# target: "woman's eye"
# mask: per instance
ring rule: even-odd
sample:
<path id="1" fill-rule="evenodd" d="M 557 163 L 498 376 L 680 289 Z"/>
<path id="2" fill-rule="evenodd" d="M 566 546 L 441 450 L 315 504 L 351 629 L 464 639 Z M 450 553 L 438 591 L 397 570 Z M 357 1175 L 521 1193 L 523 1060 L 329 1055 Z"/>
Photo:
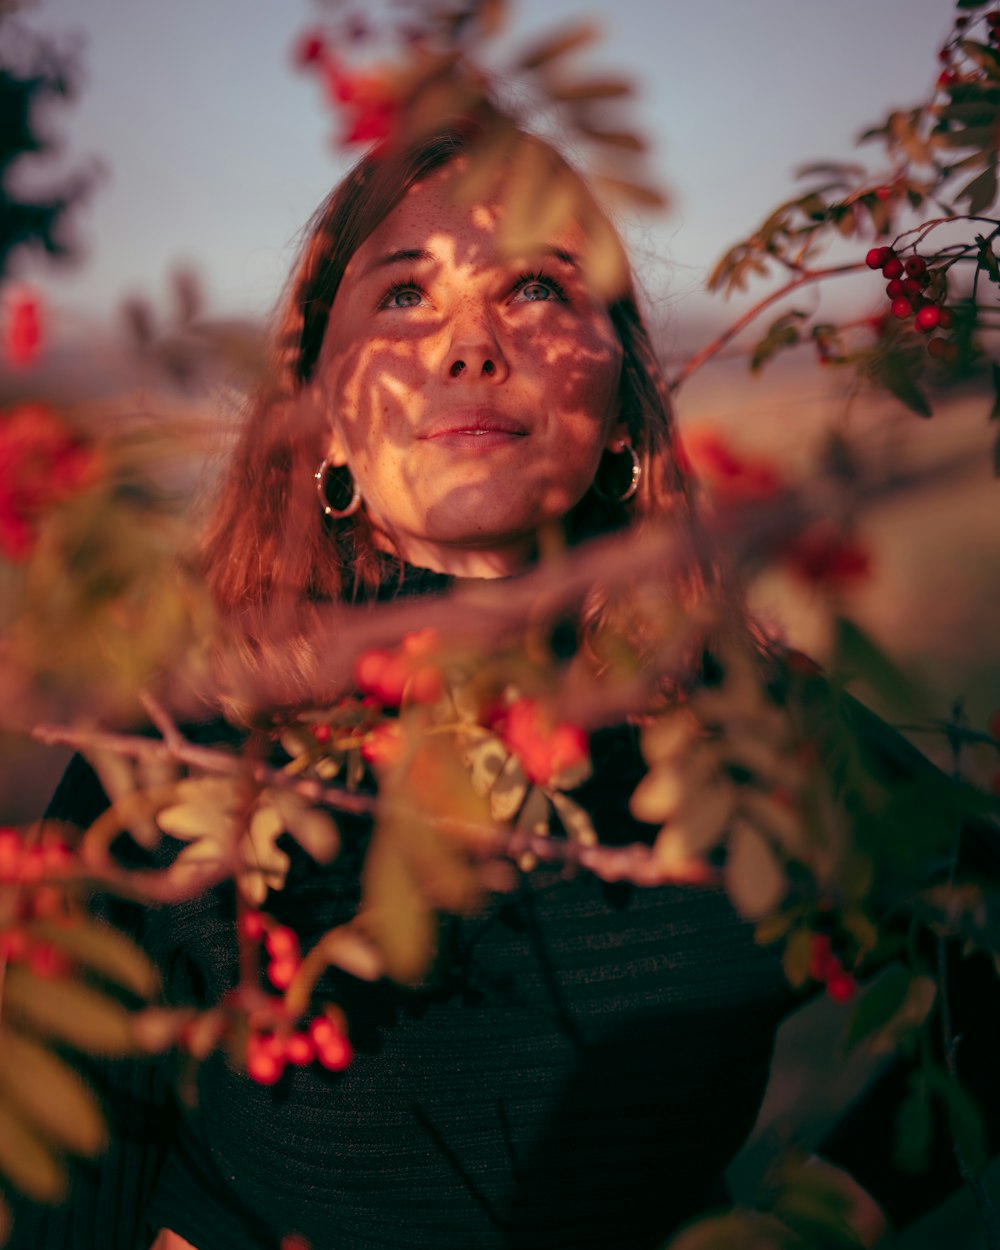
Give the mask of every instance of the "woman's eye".
<path id="1" fill-rule="evenodd" d="M 523 275 L 515 285 L 515 296 L 517 301 L 526 302 L 565 302 L 566 297 L 562 287 L 555 280 L 539 275 Z"/>
<path id="2" fill-rule="evenodd" d="M 412 287 L 408 287 L 390 292 L 385 301 L 385 306 L 392 308 L 403 308 L 416 307 L 421 303 L 422 295 L 420 291 Z"/>

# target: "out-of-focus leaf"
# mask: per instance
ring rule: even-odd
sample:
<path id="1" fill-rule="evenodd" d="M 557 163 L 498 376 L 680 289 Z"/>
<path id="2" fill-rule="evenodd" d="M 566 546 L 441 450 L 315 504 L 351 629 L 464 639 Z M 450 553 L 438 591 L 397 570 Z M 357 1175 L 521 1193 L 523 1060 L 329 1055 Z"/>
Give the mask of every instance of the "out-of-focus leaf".
<path id="1" fill-rule="evenodd" d="M 937 984 L 933 977 L 918 974 L 909 980 L 904 999 L 897 1010 L 870 1039 L 870 1048 L 876 1052 L 892 1052 L 910 1035 L 922 1028 L 935 1005 L 937 994 Z"/>
<path id="2" fill-rule="evenodd" d="M 582 119 L 577 119 L 575 123 L 577 129 L 589 139 L 597 143 L 622 150 L 637 153 L 643 153 L 647 148 L 647 143 L 641 136 L 632 131 L 620 130 L 611 130 L 591 125 Z"/>
<path id="3" fill-rule="evenodd" d="M 596 24 L 589 22 L 579 22 L 563 28 L 533 46 L 519 58 L 518 64 L 521 69 L 534 70 L 549 64 L 570 52 L 594 42 L 600 37 L 600 29 Z"/>
<path id="4" fill-rule="evenodd" d="M 550 790 L 548 795 L 567 833 L 570 837 L 584 845 L 591 846 L 596 844 L 597 837 L 588 813 L 580 805 L 557 790 Z"/>
<path id="5" fill-rule="evenodd" d="M 899 966 L 889 969 L 862 997 L 853 1011 L 845 1037 L 845 1045 L 849 1049 L 883 1028 L 901 1008 L 906 997 L 910 981 L 909 973 Z"/>
<path id="6" fill-rule="evenodd" d="M 734 906 L 740 914 L 752 920 L 758 920 L 778 906 L 787 891 L 787 881 L 770 845 L 755 829 L 742 822 L 735 822 L 730 834 L 724 876 L 725 887 Z"/>
<path id="7" fill-rule="evenodd" d="M 5 1012 L 10 1021 L 89 1053 L 115 1056 L 130 1053 L 134 1048 L 129 1012 L 121 1005 L 91 987 L 63 978 L 36 979 L 25 967 L 11 966 L 7 971 L 3 1000 Z"/>
<path id="8" fill-rule="evenodd" d="M 628 79 L 596 78 L 564 82 L 550 85 L 549 92 L 552 99 L 561 102 L 574 102 L 620 98 L 630 96 L 633 92 L 633 85 Z"/>
<path id="9" fill-rule="evenodd" d="M 42 921 L 33 922 L 29 931 L 100 975 L 128 989 L 140 997 L 149 998 L 156 992 L 159 985 L 159 973 L 143 951 L 120 932 L 100 923 L 79 918 L 68 924 L 58 924 Z"/>
<path id="10" fill-rule="evenodd" d="M 475 739 L 462 750 L 462 757 L 470 771 L 470 777 L 473 788 L 478 795 L 486 796 L 495 784 L 509 756 L 508 752 L 499 739 L 491 735 Z M 504 819 L 498 816 L 494 811 L 495 818 Z"/>
<path id="11" fill-rule="evenodd" d="M 668 1242 L 663 1250 L 790 1250 L 788 1229 L 783 1229 L 773 1217 L 760 1215 L 756 1212 L 735 1211 L 722 1215 L 700 1219 Z"/>
<path id="12" fill-rule="evenodd" d="M 808 980 L 812 956 L 812 948 L 811 933 L 807 928 L 799 927 L 792 933 L 787 942 L 783 954 L 783 969 L 786 979 L 793 988 L 802 988 Z"/>
<path id="13" fill-rule="evenodd" d="M 368 921 L 383 958 L 387 974 L 396 981 L 405 984 L 417 984 L 423 979 L 435 955 L 437 940 L 437 925 L 433 912 L 401 853 L 390 837 L 380 836 L 383 831 L 377 828 L 364 864 L 364 884 Z"/>
<path id="14" fill-rule="evenodd" d="M 0 1026 L 0 1100 L 8 1102 L 35 1133 L 64 1149 L 88 1156 L 98 1154 L 106 1140 L 106 1130 L 97 1102 L 76 1072 L 39 1042 L 12 1029 Z"/>
<path id="15" fill-rule="evenodd" d="M 760 945 L 769 945 L 783 938 L 789 931 L 794 921 L 793 914 L 786 912 L 784 913 L 774 913 L 766 917 L 756 925 L 754 932 L 754 942 Z"/>
<path id="16" fill-rule="evenodd" d="M 861 679 L 894 707 L 909 714 L 919 711 L 925 701 L 917 684 L 891 660 L 869 635 L 854 622 L 844 617 L 838 617 L 835 622 L 835 637 L 833 669 L 841 680 Z"/>
<path id="17" fill-rule="evenodd" d="M 278 814 L 283 827 L 313 859 L 320 863 L 330 863 L 335 857 L 341 845 L 338 827 L 328 812 L 311 806 L 294 793 L 274 787 L 268 794 Z"/>
<path id="18" fill-rule="evenodd" d="M 972 40 L 962 40 L 958 45 L 962 52 L 993 79 L 1000 79 L 1000 58 L 994 50 L 988 46 Z"/>
<path id="19" fill-rule="evenodd" d="M 993 161 L 981 173 L 974 178 L 957 194 L 956 199 L 968 199 L 968 210 L 971 215 L 978 215 L 983 213 L 991 207 L 996 200 L 997 192 L 997 165 Z"/>
<path id="20" fill-rule="evenodd" d="M 924 1089 L 922 1083 L 917 1081 L 911 1092 L 900 1106 L 897 1115 L 893 1154 L 893 1162 L 901 1171 L 913 1173 L 920 1172 L 926 1168 L 932 1143 L 934 1125 L 929 1092 Z"/>
<path id="21" fill-rule="evenodd" d="M 944 1105 L 948 1117 L 949 1127 L 954 1140 L 961 1150 L 970 1166 L 977 1169 L 985 1168 L 989 1161 L 984 1115 L 967 1089 L 942 1069 L 932 1068 L 926 1073 L 929 1086 Z"/>
<path id="22" fill-rule="evenodd" d="M 673 839 L 678 839 L 685 849 L 686 857 L 691 858 L 702 856 L 719 844 L 725 833 L 733 812 L 736 801 L 735 789 L 722 777 L 687 794 L 667 822 L 667 830 Z"/>
<path id="23" fill-rule="evenodd" d="M 991 363 L 991 378 L 994 395 L 993 405 L 990 414 L 990 420 L 995 420 L 1000 418 L 1000 366 L 995 361 Z"/>
<path id="24" fill-rule="evenodd" d="M 607 175 L 597 175 L 594 179 L 595 184 L 615 200 L 629 202 L 644 208 L 663 209 L 667 206 L 668 200 L 662 191 L 649 185 Z"/>
<path id="25" fill-rule="evenodd" d="M 16 1188 L 34 1200 L 41 1202 L 57 1202 L 66 1195 L 68 1176 L 60 1159 L 37 1137 L 11 1108 L 0 1101 L 0 1174 L 10 1180 Z"/>
<path id="26" fill-rule="evenodd" d="M 514 819 L 524 800 L 528 790 L 529 783 L 520 760 L 516 755 L 509 755 L 489 793 L 490 814 L 495 821 L 507 822 Z"/>
<path id="27" fill-rule="evenodd" d="M 800 340 L 799 324 L 808 318 L 808 314 L 798 310 L 791 310 L 779 317 L 770 325 L 764 337 L 756 345 L 752 354 L 750 364 L 751 372 L 756 373 L 781 350 L 797 345 Z"/>

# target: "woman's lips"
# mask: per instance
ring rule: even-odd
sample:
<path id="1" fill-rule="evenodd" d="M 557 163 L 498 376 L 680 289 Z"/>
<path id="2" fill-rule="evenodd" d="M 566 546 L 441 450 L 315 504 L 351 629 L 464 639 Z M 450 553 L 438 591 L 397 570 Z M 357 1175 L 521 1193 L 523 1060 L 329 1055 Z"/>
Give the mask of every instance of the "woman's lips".
<path id="1" fill-rule="evenodd" d="M 452 413 L 436 422 L 421 438 L 440 446 L 457 447 L 471 451 L 480 450 L 484 451 L 507 446 L 527 436 L 529 431 L 523 423 L 512 417 L 491 410 L 477 409 L 458 413 Z"/>

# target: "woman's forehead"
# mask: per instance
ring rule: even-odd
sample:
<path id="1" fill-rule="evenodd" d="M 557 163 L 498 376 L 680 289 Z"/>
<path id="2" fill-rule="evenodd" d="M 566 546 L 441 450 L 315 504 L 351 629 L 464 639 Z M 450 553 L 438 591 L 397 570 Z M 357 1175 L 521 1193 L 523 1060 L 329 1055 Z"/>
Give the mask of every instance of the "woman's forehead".
<path id="1" fill-rule="evenodd" d="M 428 252 L 439 260 L 450 260 L 460 264 L 493 263 L 506 259 L 502 225 L 509 210 L 500 184 L 470 204 L 460 195 L 464 158 L 460 158 L 409 188 L 400 202 L 365 240 L 351 259 L 347 272 L 354 276 L 403 253 Z M 583 231 L 574 220 L 570 220 L 544 240 L 539 250 L 578 252 Z"/>

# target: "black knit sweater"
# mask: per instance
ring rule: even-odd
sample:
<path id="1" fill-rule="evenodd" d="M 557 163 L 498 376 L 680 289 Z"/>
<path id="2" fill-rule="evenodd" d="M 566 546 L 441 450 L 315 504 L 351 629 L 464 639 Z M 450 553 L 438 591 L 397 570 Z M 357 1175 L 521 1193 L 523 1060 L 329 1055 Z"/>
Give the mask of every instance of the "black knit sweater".
<path id="1" fill-rule="evenodd" d="M 357 1057 L 345 1072 L 291 1067 L 274 1087 L 258 1086 L 216 1054 L 199 1071 L 196 1107 L 180 1109 L 166 1060 L 95 1063 L 91 1075 L 108 1104 L 115 1140 L 102 1160 L 78 1167 L 68 1205 L 50 1211 L 22 1204 L 15 1221 L 13 1250 L 144 1250 L 160 1227 L 169 1227 L 200 1250 L 276 1250 L 284 1234 L 299 1233 L 317 1250 L 654 1250 L 682 1221 L 725 1199 L 720 1176 L 752 1130 L 768 1077 L 775 1030 L 792 1004 L 774 947 L 760 947 L 719 888 L 607 886 L 590 875 L 537 871 L 473 919 L 449 921 L 434 987 L 415 991 L 328 973 L 319 993 L 344 1005 Z M 112 899 L 100 904 L 108 919 L 132 932 L 162 969 L 168 1000 L 212 1004 L 237 982 L 233 892 L 227 885 L 178 907 L 143 910 Z M 900 1178 L 888 1162 L 902 1079 L 890 1071 L 834 1135 L 826 1154 L 853 1172 L 901 1224 L 916 1216 L 955 1182 L 946 1148 L 923 1177 Z M 288 840 L 292 863 L 285 890 L 269 899 L 268 910 L 298 931 L 304 948 L 355 910 L 366 828 L 343 821 L 345 852 L 324 869 Z M 626 808 L 643 765 L 631 732 L 611 729 L 594 737 L 594 777 L 581 795 L 603 840 L 616 843 L 648 835 Z M 962 968 L 954 1010 L 980 1016 L 966 1074 L 997 1124 L 1000 1098 L 993 1072 L 1000 1033 L 994 988 Z M 50 814 L 85 826 L 107 802 L 91 770 L 77 758 L 58 789 Z"/>

